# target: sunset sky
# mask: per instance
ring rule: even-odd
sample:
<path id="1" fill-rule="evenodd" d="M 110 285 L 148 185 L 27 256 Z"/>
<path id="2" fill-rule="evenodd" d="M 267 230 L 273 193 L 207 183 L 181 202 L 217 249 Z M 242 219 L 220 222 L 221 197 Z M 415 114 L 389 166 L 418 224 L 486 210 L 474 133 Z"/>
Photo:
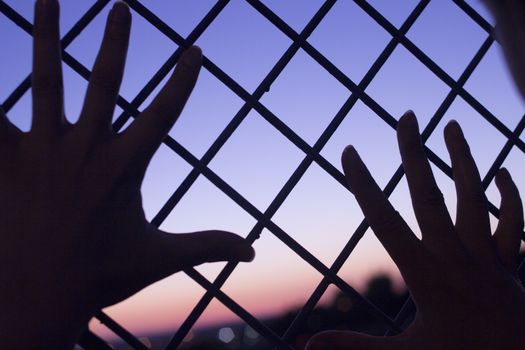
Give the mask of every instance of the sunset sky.
<path id="1" fill-rule="evenodd" d="M 329 267 L 363 218 L 354 197 L 314 162 L 271 220 Z M 257 113 L 253 109 L 210 164 L 210 168 L 261 211 L 265 210 L 304 157 L 304 153 Z M 245 1 L 232 0 L 197 41 L 206 56 L 251 94 L 293 42 Z M 320 273 L 299 257 L 267 229 L 254 244 L 257 255 L 252 263 L 239 265 L 222 289 L 244 308 L 258 316 L 276 314 L 301 305 L 306 301 L 322 278 Z M 351 93 L 303 50 L 299 51 L 260 101 L 309 144 L 313 145 Z M 339 0 L 307 40 L 357 85 L 392 37 L 351 0 Z M 400 44 L 365 91 L 396 119 L 409 109 L 414 110 L 424 128 L 451 89 Z M 449 0 L 431 1 L 406 36 L 454 78 L 458 78 L 486 38 L 488 34 Z M 125 301 L 104 311 L 137 335 L 176 329 L 206 291 L 181 272 L 149 287 Z M 340 153 L 347 144 L 355 145 L 381 187 L 386 184 L 400 164 L 395 132 L 360 100 L 355 105 L 320 154 L 340 170 Z M 242 106 L 243 101 L 204 68 L 190 101 L 170 134 L 199 159 Z M 214 228 L 231 231 L 246 237 L 257 220 L 201 175 L 160 227 L 166 231 L 183 232 Z M 464 87 L 512 131 L 525 111 L 524 105 L 511 82 L 499 46 L 494 44 Z M 178 46 L 134 12 L 133 29 L 121 95 L 130 101 Z M 483 177 L 507 140 L 460 97 L 456 99 L 426 145 L 449 163 L 441 132 L 449 119 L 456 119 L 462 125 Z M 148 218 L 152 219 L 193 168 L 165 146 L 161 146 L 151 163 L 142 188 L 144 208 Z M 0 15 L 2 54 L 0 58 L 0 102 L 5 100 L 31 71 L 31 37 L 4 16 Z M 362 289 L 369 275 L 383 271 L 398 279 L 399 272 L 370 230 L 365 235 L 338 274 L 357 289 Z M 187 1 L 143 0 L 146 6 L 182 36 L 186 37 L 216 2 L 211 0 Z M 111 2 L 66 50 L 88 68 L 93 65 Z M 265 4 L 299 33 L 323 3 L 319 0 L 263 0 Z M 71 122 L 78 118 L 87 82 L 64 64 L 66 115 Z M 368 0 L 395 26 L 399 28 L 418 2 L 414 0 Z M 86 0 L 62 0 L 61 30 L 63 35 L 95 1 Z M 411 207 L 404 178 L 390 199 L 414 230 L 418 230 Z M 8 113 L 9 118 L 24 131 L 30 128 L 31 99 L 29 91 Z M 237 318 L 215 299 L 198 321 L 198 325 L 208 325 Z M 514 148 L 504 165 L 510 170 L 521 189 L 525 189 L 525 175 L 522 152 Z M 452 181 L 435 168 L 435 174 L 453 216 L 455 211 L 455 194 Z M 33 0 L 4 0 L 32 23 Z M 218 263 L 197 267 L 211 282 L 225 264 Z M 466 1 L 492 23 L 480 0 Z M 499 204 L 499 197 L 492 183 L 487 193 L 493 204 Z M 94 321 L 91 326 L 99 335 L 111 336 L 105 328 Z M 323 299 L 328 300 L 337 289 L 330 287 Z"/>

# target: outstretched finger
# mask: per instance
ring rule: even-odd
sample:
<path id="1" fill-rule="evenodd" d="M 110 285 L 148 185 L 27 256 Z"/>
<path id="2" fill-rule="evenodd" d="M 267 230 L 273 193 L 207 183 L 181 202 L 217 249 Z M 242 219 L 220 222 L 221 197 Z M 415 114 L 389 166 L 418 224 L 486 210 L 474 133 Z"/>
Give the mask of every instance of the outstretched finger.
<path id="1" fill-rule="evenodd" d="M 445 141 L 451 159 L 454 182 L 456 187 L 457 201 L 456 230 L 463 244 L 469 253 L 473 256 L 488 258 L 492 256 L 491 235 L 487 200 L 481 183 L 481 179 L 476 165 L 462 131 L 459 125 L 456 121 L 450 121 L 445 128 Z"/>
<path id="2" fill-rule="evenodd" d="M 401 340 L 400 336 L 390 337 L 376 337 L 349 331 L 326 331 L 313 336 L 309 341 L 306 347 L 306 350 L 347 350 L 351 349 L 368 350 L 390 350 L 405 349 L 406 345 Z"/>
<path id="3" fill-rule="evenodd" d="M 450 253 L 451 249 L 455 250 L 459 250 L 459 242 L 453 233 L 454 231 L 454 226 L 445 204 L 443 196 L 436 183 L 424 149 L 418 129 L 417 120 L 413 112 L 409 111 L 400 119 L 397 128 L 397 137 L 404 170 L 406 175 L 414 210 L 422 235 L 423 241 L 430 250 L 442 252 Z"/>
<path id="4" fill-rule="evenodd" d="M 139 274 L 145 283 L 149 284 L 166 277 L 181 270 L 208 262 L 229 261 L 241 261 L 248 262 L 254 259 L 255 253 L 253 249 L 247 241 L 239 236 L 232 233 L 216 230 L 182 234 L 172 234 L 161 231 L 152 227 L 150 236 L 147 243 L 144 246 L 145 253 L 144 257 L 145 261 L 140 264 L 145 270 L 143 274 Z"/>
<path id="5" fill-rule="evenodd" d="M 370 226 L 389 254 L 400 269 L 408 285 L 412 285 L 411 281 L 419 280 L 412 275 L 421 273 L 419 263 L 422 262 L 422 250 L 421 243 L 413 233 L 409 227 L 399 214 L 392 206 L 384 194 L 373 179 L 368 170 L 353 147 L 349 145 L 343 153 L 342 160 L 343 167 L 348 183 Z"/>
<path id="6" fill-rule="evenodd" d="M 79 123 L 81 127 L 86 127 L 92 131 L 103 129 L 110 130 L 111 121 L 123 75 L 129 40 L 131 21 L 131 14 L 126 3 L 120 1 L 115 3 L 108 17 L 103 41 L 92 72 L 90 78 L 83 109 L 80 116 Z"/>
<path id="7" fill-rule="evenodd" d="M 519 192 L 509 173 L 506 169 L 501 169 L 496 176 L 496 184 L 501 195 L 501 201 L 499 222 L 493 238 L 495 243 L 497 253 L 501 261 L 510 273 L 515 273 L 519 259 L 519 251 L 524 224 L 523 208 Z"/>
<path id="8" fill-rule="evenodd" d="M 150 158 L 159 146 L 181 113 L 185 104 L 189 97 L 196 83 L 202 62 L 202 53 L 200 48 L 193 46 L 186 50 L 179 60 L 177 65 L 173 74 L 161 91 L 125 133 L 124 138 L 124 142 L 134 153 L 142 161 L 148 162 Z"/>
<path id="9" fill-rule="evenodd" d="M 59 29 L 59 5 L 57 0 L 37 0 L 35 4 L 34 45 L 33 61 L 32 84 L 33 110 L 33 119 L 32 130 L 48 136 L 57 133 L 63 121 L 63 88 L 61 62 L 61 49 Z"/>

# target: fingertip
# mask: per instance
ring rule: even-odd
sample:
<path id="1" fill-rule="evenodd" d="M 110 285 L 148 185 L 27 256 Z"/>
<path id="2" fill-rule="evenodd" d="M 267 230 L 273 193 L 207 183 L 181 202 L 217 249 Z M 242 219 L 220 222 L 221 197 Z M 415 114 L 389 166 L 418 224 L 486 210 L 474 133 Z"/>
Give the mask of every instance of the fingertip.
<path id="1" fill-rule="evenodd" d="M 415 112 L 413 110 L 409 109 L 404 113 L 403 117 L 404 116 L 413 115 L 411 116 L 415 117 Z"/>
<path id="2" fill-rule="evenodd" d="M 57 0 L 37 0 L 35 4 L 36 6 L 53 7 L 51 6 L 55 7 L 59 6 L 59 1 Z"/>
<path id="3" fill-rule="evenodd" d="M 202 56 L 202 48 L 200 46 L 196 45 L 192 45 L 185 51 L 187 52 L 191 51 L 195 51 L 200 56 Z"/>
<path id="4" fill-rule="evenodd" d="M 444 129 L 444 133 L 445 139 L 449 139 L 450 140 L 457 137 L 462 136 L 462 130 L 459 124 L 455 119 L 451 119 L 446 125 Z"/>
<path id="5" fill-rule="evenodd" d="M 342 153 L 341 158 L 341 162 L 343 170 L 346 180 L 348 190 L 353 193 L 352 185 L 350 183 L 350 175 L 351 169 L 355 160 L 356 157 L 359 157 L 355 148 L 353 145 L 350 145 L 346 146 Z"/>
<path id="6" fill-rule="evenodd" d="M 35 25 L 41 26 L 42 21 L 47 22 L 52 18 L 52 22 L 58 22 L 58 20 L 60 9 L 60 5 L 58 0 L 37 0 L 35 3 Z"/>
<path id="7" fill-rule="evenodd" d="M 502 168 L 497 171 L 497 172 L 495 176 L 495 182 L 498 189 L 502 195 L 508 193 L 515 185 L 511 176 L 509 172 L 506 168 Z"/>
<path id="8" fill-rule="evenodd" d="M 247 240 L 235 235 L 236 242 L 232 245 L 232 260 L 244 262 L 252 262 L 255 258 L 256 253 L 254 249 L 251 245 Z"/>
<path id="9" fill-rule="evenodd" d="M 502 187 L 503 183 L 505 180 L 505 175 L 503 169 L 503 167 L 496 172 L 494 179 L 495 181 L 495 183 L 498 189 L 501 192 Z"/>
<path id="10" fill-rule="evenodd" d="M 124 11 L 129 12 L 129 6 L 126 1 L 122 0 L 116 0 L 113 5 L 112 10 L 114 10 L 119 9 Z"/>
<path id="11" fill-rule="evenodd" d="M 256 252 L 254 248 L 253 248 L 251 244 L 250 244 L 246 241 L 249 245 L 249 260 L 246 262 L 251 262 L 255 260 L 256 256 Z"/>
<path id="12" fill-rule="evenodd" d="M 444 129 L 444 136 L 445 144 L 451 157 L 454 158 L 461 154 L 468 153 L 470 152 L 462 130 L 459 124 L 456 120 L 452 119 L 447 124 Z"/>
<path id="13" fill-rule="evenodd" d="M 115 46 L 120 47 L 124 42 L 126 46 L 126 52 L 129 41 L 131 26 L 131 13 L 128 4 L 120 0 L 115 2 L 107 18 L 104 40 L 112 39 L 109 44 L 103 42 L 101 50 L 112 50 Z"/>
<path id="14" fill-rule="evenodd" d="M 416 116 L 412 110 L 407 110 L 399 120 L 396 130 L 397 132 L 398 144 L 402 152 L 408 148 L 412 149 L 420 144 L 420 135 L 418 122 Z"/>
<path id="15" fill-rule="evenodd" d="M 113 21 L 124 24 L 129 22 L 131 19 L 131 13 L 129 7 L 127 3 L 121 0 L 117 0 L 114 4 L 111 10 L 110 15 Z"/>
<path id="16" fill-rule="evenodd" d="M 400 127 L 402 128 L 406 128 L 408 127 L 412 129 L 414 128 L 419 129 L 417 120 L 416 116 L 412 110 L 408 110 L 408 111 L 404 113 L 401 117 L 398 122 L 398 131 Z"/>
<path id="17" fill-rule="evenodd" d="M 44 24 L 55 22 L 58 22 L 60 7 L 58 0 L 37 0 L 34 7 L 35 23 L 36 34 L 37 32 L 38 34 L 43 22 Z M 52 20 L 51 22 L 48 20 Z"/>
<path id="18" fill-rule="evenodd" d="M 342 154 L 342 160 L 343 166 L 346 162 L 346 164 L 350 162 L 356 157 L 357 153 L 357 152 L 354 146 L 353 145 L 349 145 L 345 147 Z"/>
<path id="19" fill-rule="evenodd" d="M 502 197 L 506 196 L 513 199 L 516 205 L 521 205 L 521 200 L 519 191 L 509 171 L 505 168 L 501 168 L 496 174 L 495 178 L 495 182 L 498 189 Z"/>
<path id="20" fill-rule="evenodd" d="M 345 174 L 348 175 L 353 162 L 354 162 L 356 157 L 358 157 L 357 151 L 353 145 L 349 145 L 344 148 L 344 149 L 341 156 L 341 163 Z"/>
<path id="21" fill-rule="evenodd" d="M 417 123 L 417 119 L 415 113 L 411 110 L 407 110 L 401 117 L 399 120 L 399 123 Z"/>
<path id="22" fill-rule="evenodd" d="M 200 67 L 202 63 L 202 51 L 200 47 L 195 45 L 194 45 L 185 50 L 181 58 L 181 62 L 189 67 L 194 68 Z"/>
<path id="23" fill-rule="evenodd" d="M 207 248 L 212 257 L 212 260 L 222 260 L 242 262 L 250 262 L 254 260 L 255 256 L 255 251 L 249 241 L 236 234 L 225 231 L 211 231 L 208 233 L 204 233 L 204 237 L 209 237 L 201 243 L 209 246 Z M 219 254 L 215 257 L 215 253 Z"/>
<path id="24" fill-rule="evenodd" d="M 506 168 L 502 168 L 498 170 L 495 177 L 496 183 L 496 185 L 502 184 L 502 182 L 510 180 L 512 180 L 510 174 Z"/>

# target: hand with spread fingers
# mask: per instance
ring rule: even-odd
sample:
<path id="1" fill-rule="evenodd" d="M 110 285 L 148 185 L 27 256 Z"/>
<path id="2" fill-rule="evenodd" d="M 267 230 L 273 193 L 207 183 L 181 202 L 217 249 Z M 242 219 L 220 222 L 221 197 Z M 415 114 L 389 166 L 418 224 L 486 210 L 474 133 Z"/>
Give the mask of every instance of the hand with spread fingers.
<path id="1" fill-rule="evenodd" d="M 399 268 L 417 307 L 416 319 L 403 333 L 390 337 L 373 337 L 351 332 L 330 331 L 318 334 L 309 343 L 308 349 L 411 350 L 421 349 L 430 350 L 475 349 L 479 350 L 522 349 L 525 342 L 525 292 L 516 275 L 521 236 L 523 228 L 523 209 L 518 190 L 506 169 L 497 172 L 496 181 L 501 197 L 500 219 L 494 235 L 491 234 L 487 204 L 478 171 L 460 127 L 454 120 L 445 127 L 445 140 L 451 160 L 457 198 L 457 216 L 454 224 L 448 212 L 442 195 L 435 181 L 421 141 L 415 116 L 409 111 L 399 121 L 397 131 L 399 147 L 415 214 L 422 234 L 421 241 L 417 238 L 374 181 L 354 148 L 349 147 L 343 152 L 342 162 L 348 183 L 373 231 Z"/>
<path id="2" fill-rule="evenodd" d="M 57 0 L 37 0 L 35 6 L 33 75 L 32 80 L 33 114 L 31 132 L 23 133 L 10 123 L 4 114 L 0 115 L 0 293 L 2 303 L 0 318 L 0 344 L 3 349 L 71 349 L 90 319 L 99 309 L 125 299 L 148 285 L 182 269 L 206 262 L 226 260 L 247 261 L 253 259 L 254 251 L 244 239 L 229 232 L 211 231 L 183 234 L 167 234 L 147 222 L 142 208 L 140 188 L 148 163 L 179 115 L 195 84 L 202 61 L 200 49 L 191 46 L 182 56 L 172 76 L 155 99 L 124 133 L 117 134 L 112 131 L 111 121 L 123 73 L 132 15 L 124 2 L 117 2 L 110 12 L 101 48 L 93 69 L 80 119 L 73 126 L 64 117 L 59 26 L 59 6 Z"/>

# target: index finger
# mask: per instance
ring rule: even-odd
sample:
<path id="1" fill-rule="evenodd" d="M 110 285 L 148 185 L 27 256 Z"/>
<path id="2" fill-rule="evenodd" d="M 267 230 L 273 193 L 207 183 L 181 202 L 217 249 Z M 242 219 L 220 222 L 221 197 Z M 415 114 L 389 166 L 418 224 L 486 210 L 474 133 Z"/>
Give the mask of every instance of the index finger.
<path id="1" fill-rule="evenodd" d="M 179 116 L 196 83 L 201 66 L 202 58 L 202 53 L 199 47 L 193 46 L 186 50 L 179 60 L 177 65 L 173 74 L 161 91 L 125 133 L 126 142 L 134 152 L 134 154 L 139 154 L 139 158 L 147 161 L 152 156 Z"/>
<path id="2" fill-rule="evenodd" d="M 464 246 L 472 256 L 491 256 L 493 253 L 493 248 L 491 242 L 491 235 L 487 199 L 483 189 L 479 172 L 471 153 L 470 148 L 458 123 L 454 119 L 446 125 L 444 132 L 445 134 L 445 142 L 451 159 L 454 183 L 456 188 L 457 200 L 456 227 L 458 235 Z"/>
<path id="3" fill-rule="evenodd" d="M 57 0 L 38 0 L 35 4 L 34 47 L 32 81 L 33 111 L 33 122 L 32 129 L 46 134 L 57 131 L 63 120 L 63 89 L 61 63 L 61 48 L 59 32 L 59 5 Z"/>
<path id="4" fill-rule="evenodd" d="M 363 212 L 368 223 L 380 241 L 400 270 L 409 285 L 418 279 L 413 276 L 419 273 L 419 263 L 423 261 L 421 243 L 413 233 L 409 227 L 390 203 L 384 194 L 373 179 L 368 170 L 353 147 L 349 146 L 344 150 L 342 158 L 343 167 L 348 182 Z"/>
<path id="5" fill-rule="evenodd" d="M 406 175 L 414 210 L 422 235 L 422 239 L 426 244 L 429 249 L 443 253 L 450 252 L 451 249 L 459 251 L 460 243 L 454 235 L 454 225 L 449 214 L 442 194 L 436 183 L 419 134 L 417 121 L 413 112 L 409 111 L 400 119 L 397 129 L 398 142 L 404 170 Z"/>
<path id="6" fill-rule="evenodd" d="M 100 50 L 95 62 L 90 78 L 85 100 L 79 120 L 79 124 L 88 126 L 91 132 L 98 132 L 102 130 L 110 130 L 110 124 L 118 95 L 118 91 L 122 80 L 129 41 L 131 22 L 131 14 L 128 5 L 121 1 L 115 3 L 108 16 L 104 36 Z"/>

